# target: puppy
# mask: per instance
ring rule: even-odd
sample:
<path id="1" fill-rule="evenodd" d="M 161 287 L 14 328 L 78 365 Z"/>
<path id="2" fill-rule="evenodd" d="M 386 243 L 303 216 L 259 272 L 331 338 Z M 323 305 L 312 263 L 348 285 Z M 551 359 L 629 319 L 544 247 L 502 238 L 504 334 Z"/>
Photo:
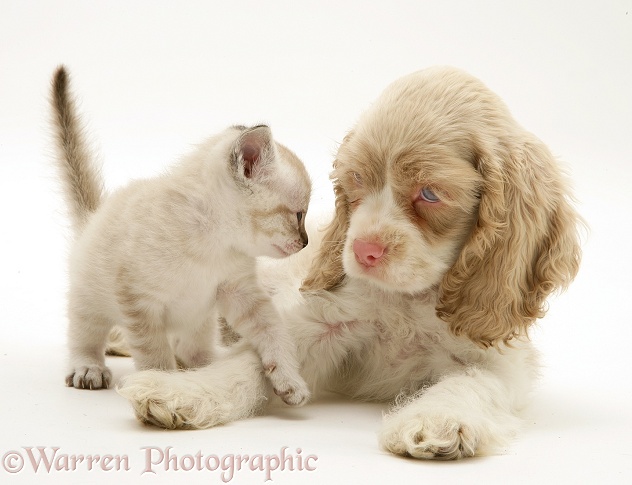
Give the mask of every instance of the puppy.
<path id="1" fill-rule="evenodd" d="M 545 300 L 554 290 L 566 288 L 578 271 L 580 259 L 578 231 L 581 221 L 571 205 L 569 188 L 546 145 L 515 122 L 502 101 L 478 80 L 454 68 L 433 68 L 403 77 L 389 86 L 346 137 L 337 154 L 332 175 L 336 200 L 334 217 L 324 233 L 310 239 L 317 250 L 259 268 L 263 283 L 275 287 L 275 303 L 287 317 L 301 359 L 302 373 L 315 392 L 325 389 L 341 392 L 358 399 L 392 402 L 379 435 L 380 446 L 394 453 L 420 458 L 454 459 L 491 452 L 508 443 L 520 425 L 519 415 L 537 374 L 537 355 L 528 338 L 529 327 L 545 313 Z M 118 391 L 132 402 L 138 419 L 168 428 L 182 427 L 205 428 L 258 413 L 265 401 L 265 383 L 256 371 L 256 356 L 248 349 L 237 345 L 228 357 L 194 373 L 172 374 L 150 371 L 129 376 Z M 217 386 L 228 378 L 238 386 L 239 392 Z"/>

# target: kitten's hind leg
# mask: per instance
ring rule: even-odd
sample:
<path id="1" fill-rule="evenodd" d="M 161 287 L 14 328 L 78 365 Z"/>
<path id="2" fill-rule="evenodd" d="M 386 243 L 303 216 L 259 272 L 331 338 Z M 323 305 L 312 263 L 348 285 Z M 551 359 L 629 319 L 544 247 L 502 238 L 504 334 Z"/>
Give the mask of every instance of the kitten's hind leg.
<path id="1" fill-rule="evenodd" d="M 166 321 L 167 317 L 167 308 L 160 295 L 145 290 L 152 285 L 147 281 L 135 279 L 132 271 L 127 267 L 119 270 L 117 282 L 118 286 L 115 294 L 121 321 L 121 326 L 136 368 L 140 370 L 152 369 L 165 370 L 173 370 L 177 368 L 174 354 L 167 335 Z"/>
<path id="2" fill-rule="evenodd" d="M 212 320 L 208 319 L 203 321 L 200 325 L 192 328 L 186 328 L 179 331 L 176 339 L 174 339 L 174 350 L 179 367 L 187 369 L 203 367 L 209 365 L 213 358 L 213 344 L 218 341 L 218 324 Z"/>
<path id="3" fill-rule="evenodd" d="M 125 338 L 129 344 L 131 353 L 137 370 L 155 369 L 162 370 L 173 370 L 177 368 L 174 354 L 167 335 L 160 305 L 152 305 L 146 301 L 142 306 L 139 301 L 133 306 L 121 304 L 123 316 L 123 327 L 125 331 Z"/>
<path id="4" fill-rule="evenodd" d="M 131 353 L 128 345 L 121 328 L 117 326 L 110 331 L 106 345 L 105 354 L 110 356 L 127 357 L 131 357 Z"/>
<path id="5" fill-rule="evenodd" d="M 131 327 L 127 329 L 126 337 L 129 341 L 131 353 L 134 360 L 135 366 L 138 370 L 146 370 L 150 369 L 165 370 L 173 370 L 177 369 L 176 360 L 173 351 L 166 333 L 164 329 L 150 321 L 144 320 L 137 320 Z"/>
<path id="6" fill-rule="evenodd" d="M 100 389 L 109 387 L 112 379 L 111 371 L 105 365 L 104 353 L 106 340 L 112 324 L 104 318 L 100 318 L 95 315 L 82 315 L 80 311 L 71 308 L 69 312 L 69 324 L 68 335 L 71 363 L 71 369 L 65 380 L 67 386 L 79 389 Z"/>

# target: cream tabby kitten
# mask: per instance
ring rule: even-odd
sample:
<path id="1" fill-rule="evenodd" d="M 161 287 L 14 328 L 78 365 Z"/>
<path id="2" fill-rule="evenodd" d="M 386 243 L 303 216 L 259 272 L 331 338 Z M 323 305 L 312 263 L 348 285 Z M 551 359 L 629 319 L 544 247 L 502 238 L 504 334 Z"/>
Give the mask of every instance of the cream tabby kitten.
<path id="1" fill-rule="evenodd" d="M 177 369 L 177 362 L 186 367 L 201 367 L 211 362 L 219 312 L 258 352 L 263 368 L 277 394 L 288 404 L 301 405 L 309 398 L 308 388 L 299 374 L 294 345 L 269 297 L 259 285 L 255 271 L 255 256 L 285 257 L 302 249 L 307 243 L 304 221 L 312 186 L 303 164 L 290 150 L 274 141 L 268 126 L 231 127 L 206 141 L 167 173 L 151 179 L 135 181 L 106 198 L 100 174 L 91 161 L 68 87 L 68 75 L 62 66 L 53 77 L 52 102 L 59 163 L 77 237 L 70 256 L 68 316 L 71 369 L 65 384 L 83 389 L 108 388 L 113 375 L 105 365 L 104 352 L 108 334 L 115 325 L 121 325 L 138 369 Z"/>

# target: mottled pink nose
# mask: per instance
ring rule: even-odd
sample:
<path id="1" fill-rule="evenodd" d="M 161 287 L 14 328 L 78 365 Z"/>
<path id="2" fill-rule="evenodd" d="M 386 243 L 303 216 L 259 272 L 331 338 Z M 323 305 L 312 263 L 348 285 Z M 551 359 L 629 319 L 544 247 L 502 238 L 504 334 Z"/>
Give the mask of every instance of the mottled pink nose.
<path id="1" fill-rule="evenodd" d="M 377 265 L 381 257 L 383 256 L 385 249 L 383 245 L 371 242 L 364 241 L 360 239 L 356 239 L 353 243 L 353 249 L 357 262 L 367 267 L 372 267 Z"/>

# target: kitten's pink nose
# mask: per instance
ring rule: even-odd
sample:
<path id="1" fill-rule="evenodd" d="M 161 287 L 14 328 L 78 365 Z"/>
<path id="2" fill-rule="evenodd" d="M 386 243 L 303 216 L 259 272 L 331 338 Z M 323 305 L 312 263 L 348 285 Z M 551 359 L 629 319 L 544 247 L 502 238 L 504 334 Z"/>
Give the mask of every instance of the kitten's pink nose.
<path id="1" fill-rule="evenodd" d="M 364 266 L 369 267 L 373 267 L 378 264 L 385 251 L 385 246 L 377 243 L 364 241 L 365 240 L 357 239 L 353 241 L 353 249 L 357 261 Z"/>

